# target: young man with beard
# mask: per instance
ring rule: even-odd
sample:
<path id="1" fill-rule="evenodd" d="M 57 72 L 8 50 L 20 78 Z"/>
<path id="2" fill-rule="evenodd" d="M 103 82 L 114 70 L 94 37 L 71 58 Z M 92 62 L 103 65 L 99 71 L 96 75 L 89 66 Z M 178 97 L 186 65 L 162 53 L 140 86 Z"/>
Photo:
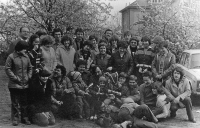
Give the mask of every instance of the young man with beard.
<path id="1" fill-rule="evenodd" d="M 56 50 L 61 43 L 61 39 L 63 34 L 62 30 L 59 28 L 55 28 L 57 29 L 54 29 L 52 34 L 55 40 L 55 42 L 52 47 L 53 47 L 55 51 L 56 51 Z"/>
<path id="2" fill-rule="evenodd" d="M 191 89 L 189 81 L 184 75 L 184 72 L 182 68 L 181 67 L 177 67 L 172 71 L 172 75 L 170 79 L 166 81 L 166 88 L 170 93 L 169 98 L 171 102 L 171 108 L 170 106 L 171 113 L 170 117 L 174 117 L 176 116 L 176 112 L 179 108 L 183 106 L 183 104 L 185 105 L 188 118 L 188 120 L 194 123 L 196 122 L 194 116 L 192 112 L 192 104 L 190 96 L 191 94 Z"/>
<path id="3" fill-rule="evenodd" d="M 76 65 L 77 63 L 80 58 L 81 59 L 86 61 L 87 63 L 87 69 L 89 69 L 94 60 L 95 56 L 93 52 L 91 52 L 92 43 L 88 40 L 84 42 L 83 49 L 81 49 L 75 53 L 75 59 L 74 60 Z"/>
<path id="4" fill-rule="evenodd" d="M 67 36 L 64 36 L 63 38 L 62 36 L 61 43 L 56 50 L 56 56 L 58 63 L 59 64 L 63 65 L 66 69 L 66 73 L 67 75 L 70 71 L 74 71 L 75 66 L 74 63 L 75 49 L 72 47 L 73 43 L 71 38 Z"/>
<path id="5" fill-rule="evenodd" d="M 72 84 L 68 77 L 66 77 L 66 71 L 65 67 L 61 65 L 57 65 L 54 71 L 53 76 L 51 79 L 52 81 L 54 92 L 52 98 L 52 102 L 53 102 L 52 106 L 53 112 L 59 116 L 64 117 L 71 119 L 72 119 L 75 114 L 75 109 L 74 111 L 76 99 L 74 88 L 73 89 Z"/>
<path id="6" fill-rule="evenodd" d="M 118 51 L 116 53 L 112 54 L 108 64 L 108 66 L 107 70 L 120 73 L 123 72 L 124 72 L 128 75 L 131 75 L 133 68 L 133 61 L 131 55 L 128 53 L 127 48 L 127 43 L 124 41 L 120 41 L 118 45 Z"/>
<path id="7" fill-rule="evenodd" d="M 152 48 L 150 47 L 151 43 L 151 41 L 149 37 L 145 36 L 143 37 L 142 37 L 141 41 L 143 44 L 143 48 L 141 48 L 137 49 L 136 53 L 135 54 L 135 62 L 138 72 L 137 76 L 138 78 L 138 83 L 139 85 L 142 84 L 143 80 L 142 82 L 142 74 L 147 71 L 151 71 L 151 66 L 154 56 L 154 54 Z"/>
<path id="8" fill-rule="evenodd" d="M 113 34 L 113 31 L 110 29 L 106 29 L 102 38 L 102 39 L 106 41 L 108 47 L 110 47 L 111 44 L 109 44 L 109 41 Z"/>
<path id="9" fill-rule="evenodd" d="M 75 33 L 76 37 L 74 41 L 74 45 L 73 45 L 76 51 L 83 49 L 84 45 L 83 47 L 84 41 L 84 32 L 82 28 L 77 28 L 75 31 Z"/>

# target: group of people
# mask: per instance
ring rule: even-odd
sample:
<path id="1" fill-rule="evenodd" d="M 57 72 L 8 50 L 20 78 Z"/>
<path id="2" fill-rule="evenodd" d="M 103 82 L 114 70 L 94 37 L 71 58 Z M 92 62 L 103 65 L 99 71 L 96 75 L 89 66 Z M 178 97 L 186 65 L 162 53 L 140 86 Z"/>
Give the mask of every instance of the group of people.
<path id="1" fill-rule="evenodd" d="M 15 126 L 19 124 L 21 116 L 21 123 L 29 125 L 32 123 L 41 126 L 46 126 L 55 124 L 55 117 L 67 119 L 81 119 L 92 120 L 101 126 L 107 127 L 124 128 L 128 127 L 137 128 L 157 128 L 157 122 L 168 117 L 175 117 L 178 109 L 182 107 L 186 107 L 189 122 L 196 122 L 192 112 L 192 105 L 190 97 L 191 93 L 191 88 L 188 80 L 185 76 L 183 70 L 175 65 L 176 61 L 176 57 L 169 48 L 169 44 L 160 35 L 152 39 L 145 35 L 140 39 L 131 35 L 130 31 L 125 32 L 123 38 L 116 36 L 111 29 L 107 29 L 101 39 L 92 34 L 87 38 L 85 38 L 83 29 L 79 28 L 72 34 L 67 31 L 64 35 L 61 29 L 57 28 L 53 30 L 52 35 L 48 35 L 45 31 L 40 30 L 33 34 L 29 37 L 30 30 L 26 27 L 20 27 L 19 37 L 15 42 L 11 43 L 8 52 L 9 55 L 6 60 L 5 69 L 6 73 L 9 78 L 8 88 L 9 88 L 12 106 L 11 111 L 12 124 Z"/>

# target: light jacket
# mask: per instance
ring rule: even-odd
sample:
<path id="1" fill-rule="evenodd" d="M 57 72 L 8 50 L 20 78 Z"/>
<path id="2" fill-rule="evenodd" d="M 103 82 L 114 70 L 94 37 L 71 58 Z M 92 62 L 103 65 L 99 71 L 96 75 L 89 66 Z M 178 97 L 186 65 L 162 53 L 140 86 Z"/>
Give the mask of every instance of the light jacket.
<path id="1" fill-rule="evenodd" d="M 56 50 L 56 57 L 59 64 L 63 65 L 66 69 L 66 73 L 67 75 L 70 71 L 74 71 L 75 65 L 74 67 L 74 63 L 75 49 L 72 47 L 71 46 L 69 50 L 66 49 L 64 45 L 59 45 L 57 49 Z"/>
<path id="2" fill-rule="evenodd" d="M 183 101 L 187 96 L 188 98 L 191 94 L 191 89 L 189 81 L 186 77 L 183 77 L 181 81 L 180 80 L 178 87 L 175 83 L 174 80 L 170 78 L 170 79 L 166 81 L 166 83 L 165 88 L 170 92 L 170 96 L 169 94 L 168 97 L 171 101 L 175 99 L 176 97 L 180 97 Z"/>
<path id="3" fill-rule="evenodd" d="M 28 88 L 28 83 L 32 75 L 32 66 L 29 57 L 26 55 L 19 55 L 18 53 L 14 52 L 9 55 L 6 61 L 5 68 L 6 73 L 9 78 L 8 88 L 14 88 L 21 89 Z"/>
<path id="4" fill-rule="evenodd" d="M 176 61 L 175 55 L 173 54 L 169 51 L 168 52 L 165 58 L 164 63 L 163 74 L 159 74 L 158 72 L 159 72 L 160 65 L 160 61 L 158 60 L 161 60 L 161 56 L 159 56 L 159 54 L 156 55 L 152 63 L 152 72 L 155 78 L 157 75 L 162 75 L 163 80 L 164 79 L 167 79 L 168 75 L 169 77 L 171 73 L 174 68 Z"/>
<path id="5" fill-rule="evenodd" d="M 55 51 L 51 46 L 49 51 L 48 51 L 43 48 L 43 46 L 41 46 L 42 52 L 42 56 L 44 65 L 48 68 L 47 69 L 51 71 L 52 73 L 55 68 L 57 64 L 56 56 Z"/>

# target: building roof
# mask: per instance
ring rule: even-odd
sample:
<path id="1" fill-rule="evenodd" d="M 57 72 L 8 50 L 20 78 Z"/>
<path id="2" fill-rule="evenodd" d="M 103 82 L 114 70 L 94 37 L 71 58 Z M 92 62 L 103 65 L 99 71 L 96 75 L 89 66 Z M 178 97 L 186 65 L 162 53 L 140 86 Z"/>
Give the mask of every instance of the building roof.
<path id="1" fill-rule="evenodd" d="M 195 54 L 200 53 L 200 49 L 192 49 L 190 50 L 185 50 L 184 52 L 191 54 Z"/>
<path id="2" fill-rule="evenodd" d="M 149 6 L 150 5 L 148 1 L 150 0 L 135 0 L 135 1 L 123 9 L 118 12 L 122 12 L 121 13 L 124 11 L 128 9 L 134 8 L 138 8 L 140 6 L 141 7 L 145 7 L 145 8 Z"/>

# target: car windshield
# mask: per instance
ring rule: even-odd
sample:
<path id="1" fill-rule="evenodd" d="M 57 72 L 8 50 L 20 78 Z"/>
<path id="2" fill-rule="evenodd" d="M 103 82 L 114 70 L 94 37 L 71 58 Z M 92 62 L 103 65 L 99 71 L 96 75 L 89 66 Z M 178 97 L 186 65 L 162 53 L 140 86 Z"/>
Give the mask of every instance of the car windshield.
<path id="1" fill-rule="evenodd" d="M 193 54 L 191 57 L 191 67 L 189 68 L 200 68 L 200 53 L 196 54 Z"/>

